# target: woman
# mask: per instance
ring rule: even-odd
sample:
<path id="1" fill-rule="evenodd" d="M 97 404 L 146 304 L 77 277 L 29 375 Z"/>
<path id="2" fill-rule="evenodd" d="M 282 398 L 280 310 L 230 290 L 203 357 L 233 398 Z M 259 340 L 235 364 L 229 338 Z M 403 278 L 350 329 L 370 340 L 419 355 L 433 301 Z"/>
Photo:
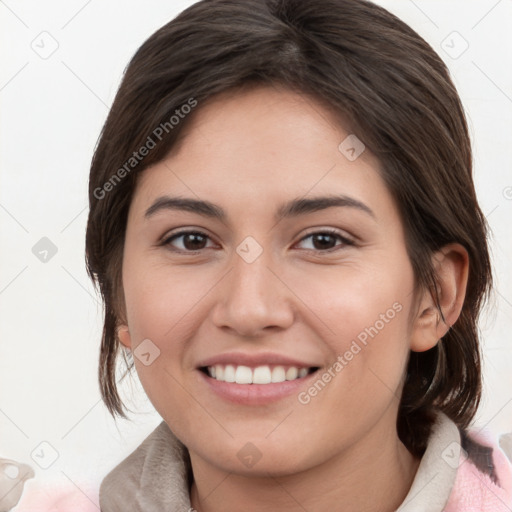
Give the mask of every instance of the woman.
<path id="1" fill-rule="evenodd" d="M 131 60 L 102 132 L 91 167 L 86 248 L 89 273 L 102 292 L 105 312 L 99 379 L 104 400 L 112 414 L 125 415 L 116 387 L 116 363 L 119 352 L 135 367 L 148 397 L 164 420 L 139 448 L 107 475 L 100 490 L 101 510 L 195 510 L 203 512 L 234 510 L 454 511 L 509 510 L 512 505 L 512 470 L 503 453 L 490 441 L 468 431 L 480 400 L 481 376 L 477 318 L 491 283 L 486 226 L 473 186 L 471 148 L 463 108 L 445 65 L 428 44 L 400 20 L 382 8 L 361 0 L 324 0 L 312 3 L 295 0 L 204 0 L 193 5 L 150 37 Z"/>

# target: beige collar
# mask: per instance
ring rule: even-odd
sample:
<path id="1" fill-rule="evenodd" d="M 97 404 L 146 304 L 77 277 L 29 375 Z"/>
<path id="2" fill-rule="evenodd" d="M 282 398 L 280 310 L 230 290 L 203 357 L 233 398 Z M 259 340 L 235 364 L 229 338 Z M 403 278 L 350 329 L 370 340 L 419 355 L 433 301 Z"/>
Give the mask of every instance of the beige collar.
<path id="1" fill-rule="evenodd" d="M 140 446 L 118 465 L 103 479 L 100 489 L 100 506 L 102 512 L 159 512 L 180 510 L 186 512 L 191 508 L 189 492 L 189 478 L 190 464 L 187 450 L 171 431 L 163 420 L 152 433 L 142 442 Z M 446 415 L 439 413 L 430 437 L 428 446 L 421 461 L 410 491 L 397 512 L 441 512 L 447 502 L 455 480 L 460 453 L 460 436 L 458 428 Z"/>

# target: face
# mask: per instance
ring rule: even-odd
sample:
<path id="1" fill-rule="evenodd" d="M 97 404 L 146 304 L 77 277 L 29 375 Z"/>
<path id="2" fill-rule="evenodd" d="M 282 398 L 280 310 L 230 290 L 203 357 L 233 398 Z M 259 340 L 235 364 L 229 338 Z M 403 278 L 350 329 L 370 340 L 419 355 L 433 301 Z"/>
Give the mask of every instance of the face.
<path id="1" fill-rule="evenodd" d="M 396 433 L 397 407 L 411 339 L 414 279 L 397 208 L 379 173 L 379 162 L 365 149 L 356 159 L 349 140 L 339 147 L 349 134 L 327 108 L 311 98 L 283 90 L 262 87 L 219 97 L 198 109 L 178 150 L 142 173 L 129 212 L 124 252 L 123 275 L 127 325 L 119 338 L 132 349 L 139 378 L 151 402 L 194 458 L 224 470 L 240 473 L 283 474 L 305 470 L 371 441 L 375 446 Z"/>

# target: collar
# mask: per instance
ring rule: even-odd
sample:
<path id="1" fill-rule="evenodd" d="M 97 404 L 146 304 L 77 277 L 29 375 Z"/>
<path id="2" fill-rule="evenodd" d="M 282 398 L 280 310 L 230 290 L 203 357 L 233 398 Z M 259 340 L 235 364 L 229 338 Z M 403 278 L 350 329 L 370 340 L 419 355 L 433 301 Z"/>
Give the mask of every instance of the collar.
<path id="1" fill-rule="evenodd" d="M 448 500 L 456 478 L 461 452 L 461 439 L 460 432 L 456 424 L 443 413 L 439 412 L 436 418 L 436 423 L 433 425 L 426 450 L 422 458 L 412 485 L 406 497 L 396 512 L 442 512 Z"/>
<path id="2" fill-rule="evenodd" d="M 102 512 L 124 512 L 128 510 L 135 512 L 160 512 L 164 510 L 190 510 L 191 506 L 189 493 L 191 477 L 190 459 L 186 448 L 176 437 L 163 420 L 148 437 L 126 458 L 112 470 L 103 480 L 100 487 L 100 506 Z M 442 512 L 448 500 L 455 481 L 461 452 L 459 431 L 455 423 L 442 413 L 438 413 L 427 447 L 410 490 L 397 512 Z"/>

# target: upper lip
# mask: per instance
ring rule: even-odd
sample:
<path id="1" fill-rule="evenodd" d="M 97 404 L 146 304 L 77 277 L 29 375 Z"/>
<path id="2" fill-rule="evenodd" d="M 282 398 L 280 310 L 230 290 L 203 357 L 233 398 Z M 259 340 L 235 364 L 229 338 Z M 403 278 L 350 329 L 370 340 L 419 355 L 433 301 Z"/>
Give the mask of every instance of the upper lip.
<path id="1" fill-rule="evenodd" d="M 250 367 L 254 367 L 266 365 L 273 365 L 292 366 L 300 368 L 305 368 L 318 367 L 321 365 L 313 364 L 276 353 L 269 352 L 253 353 L 254 354 L 239 352 L 229 352 L 210 357 L 200 362 L 198 366 L 200 368 L 217 365 L 232 365 L 236 366 L 241 365 Z"/>

